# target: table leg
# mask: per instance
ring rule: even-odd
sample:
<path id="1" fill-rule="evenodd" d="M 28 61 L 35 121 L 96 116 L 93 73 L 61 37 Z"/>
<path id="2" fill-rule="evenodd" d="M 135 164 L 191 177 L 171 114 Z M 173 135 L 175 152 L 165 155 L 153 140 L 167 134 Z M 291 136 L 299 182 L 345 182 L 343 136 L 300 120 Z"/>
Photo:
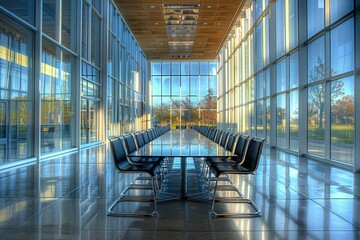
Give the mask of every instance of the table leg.
<path id="1" fill-rule="evenodd" d="M 187 185 L 187 168 L 186 157 L 181 157 L 181 193 L 180 198 L 182 199 L 186 199 Z"/>

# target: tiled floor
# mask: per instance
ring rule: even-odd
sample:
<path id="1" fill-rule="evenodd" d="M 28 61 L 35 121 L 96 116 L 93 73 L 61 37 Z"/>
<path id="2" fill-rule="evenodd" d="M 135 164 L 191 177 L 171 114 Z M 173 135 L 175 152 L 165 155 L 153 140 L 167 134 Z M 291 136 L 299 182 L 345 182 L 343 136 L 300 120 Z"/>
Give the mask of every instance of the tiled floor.
<path id="1" fill-rule="evenodd" d="M 172 201 L 159 204 L 158 209 L 159 214 L 154 217 L 110 217 L 106 215 L 106 210 L 111 203 L 131 181 L 133 176 L 116 173 L 113 167 L 111 157 L 106 146 L 100 146 L 77 153 L 0 173 L 0 239 L 340 239 L 360 239 L 360 175 L 315 161 L 297 157 L 274 149 L 264 148 L 259 169 L 256 175 L 234 178 L 242 192 L 253 200 L 261 208 L 262 216 L 254 218 L 214 218 L 210 213 L 211 205 L 192 201 Z M 194 179 L 188 179 L 189 189 L 193 189 Z M 195 174 L 189 173 L 188 178 L 194 178 Z"/>

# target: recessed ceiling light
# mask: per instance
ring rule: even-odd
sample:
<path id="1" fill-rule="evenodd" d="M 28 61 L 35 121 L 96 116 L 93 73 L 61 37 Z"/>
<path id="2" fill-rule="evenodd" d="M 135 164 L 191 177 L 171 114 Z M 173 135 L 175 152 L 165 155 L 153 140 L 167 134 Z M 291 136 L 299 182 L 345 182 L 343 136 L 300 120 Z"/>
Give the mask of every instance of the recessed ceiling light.
<path id="1" fill-rule="evenodd" d="M 207 25 L 209 23 L 205 22 L 204 21 L 203 25 Z"/>
<path id="2" fill-rule="evenodd" d="M 150 5 L 151 10 L 152 9 L 156 8 L 156 6 L 154 5 Z"/>
<path id="3" fill-rule="evenodd" d="M 216 24 L 219 26 L 222 24 L 219 22 Z"/>
<path id="4" fill-rule="evenodd" d="M 208 5 L 207 8 L 210 8 L 208 9 L 212 8 L 212 5 Z"/>
<path id="5" fill-rule="evenodd" d="M 155 25 L 159 25 L 159 23 L 157 22 L 154 23 Z"/>

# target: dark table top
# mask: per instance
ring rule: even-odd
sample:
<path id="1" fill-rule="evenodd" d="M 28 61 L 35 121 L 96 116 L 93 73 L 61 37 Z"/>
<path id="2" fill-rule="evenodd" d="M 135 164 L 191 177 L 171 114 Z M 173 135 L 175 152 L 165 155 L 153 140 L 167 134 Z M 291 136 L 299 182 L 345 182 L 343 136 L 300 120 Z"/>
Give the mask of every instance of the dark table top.
<path id="1" fill-rule="evenodd" d="M 233 156 L 235 155 L 218 144 L 214 142 L 192 129 L 182 129 L 180 130 L 171 130 L 155 139 L 149 143 L 145 145 L 136 151 L 130 154 L 130 156 L 154 156 L 161 157 L 159 156 L 168 157 L 198 157 L 221 156 Z"/>

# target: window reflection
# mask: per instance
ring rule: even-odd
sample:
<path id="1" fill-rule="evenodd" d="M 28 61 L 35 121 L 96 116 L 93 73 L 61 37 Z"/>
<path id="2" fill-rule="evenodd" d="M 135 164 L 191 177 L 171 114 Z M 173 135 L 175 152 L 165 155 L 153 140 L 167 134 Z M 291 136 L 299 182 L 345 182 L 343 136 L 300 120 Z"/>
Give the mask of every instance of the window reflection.
<path id="1" fill-rule="evenodd" d="M 341 161 L 348 164 L 353 164 L 354 156 L 354 129 L 355 123 L 354 110 L 355 112 L 354 103 L 354 80 L 353 76 L 347 78 L 335 81 L 331 83 L 331 158 L 337 160 Z"/>
<path id="2" fill-rule="evenodd" d="M 336 75 L 344 73 L 350 71 L 354 69 L 354 19 L 352 18 L 347 21 L 331 31 L 331 74 Z"/>
<path id="3" fill-rule="evenodd" d="M 277 146 L 282 147 L 286 147 L 286 129 L 287 125 L 286 118 L 287 113 L 286 110 L 286 94 L 282 94 L 277 96 Z"/>
<path id="4" fill-rule="evenodd" d="M 325 4 L 325 0 L 307 0 L 307 22 L 308 36 L 309 38 L 319 31 L 324 28 L 324 16 Z"/>
<path id="5" fill-rule="evenodd" d="M 325 70 L 325 56 L 324 41 L 324 37 L 320 37 L 320 38 L 313 42 L 308 46 L 308 81 L 309 83 L 318 81 L 324 79 L 326 71 Z"/>
<path id="6" fill-rule="evenodd" d="M 33 156 L 33 104 L 32 100 L 33 80 L 33 71 L 32 67 L 33 57 L 33 36 L 32 32 L 7 18 L 0 13 L 0 92 L 0 163 L 13 161 L 15 160 L 28 158 Z"/>
<path id="7" fill-rule="evenodd" d="M 74 58 L 59 48 L 44 40 L 43 43 L 42 64 L 43 68 L 41 76 L 41 90 L 40 94 L 41 98 L 41 149 L 42 153 L 52 152 L 52 151 L 68 149 L 75 146 L 74 137 L 75 139 L 75 117 L 74 112 L 75 106 L 74 97 L 74 90 L 72 76 L 72 65 L 74 65 Z"/>
<path id="8" fill-rule="evenodd" d="M 325 84 L 319 84 L 308 89 L 308 152 L 311 154 L 318 155 L 324 157 L 325 151 L 324 139 L 325 127 L 325 116 L 324 112 L 325 108 Z"/>

